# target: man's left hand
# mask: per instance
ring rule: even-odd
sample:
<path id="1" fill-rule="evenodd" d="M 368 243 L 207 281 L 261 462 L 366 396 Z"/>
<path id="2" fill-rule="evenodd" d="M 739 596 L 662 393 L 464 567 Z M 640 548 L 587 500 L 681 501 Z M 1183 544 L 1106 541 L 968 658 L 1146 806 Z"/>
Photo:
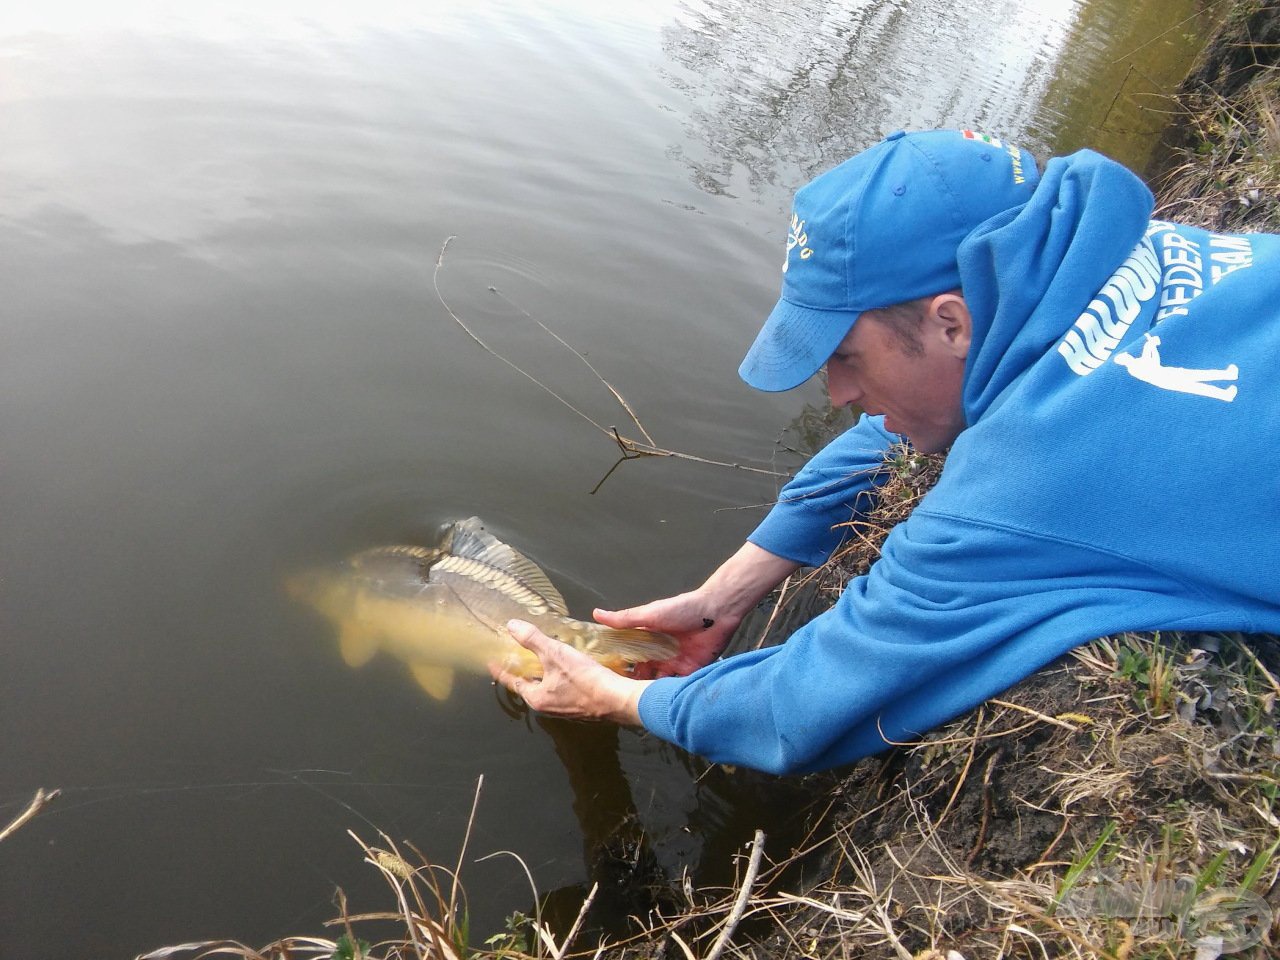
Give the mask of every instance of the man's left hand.
<path id="1" fill-rule="evenodd" d="M 513 638 L 536 655 L 542 664 L 542 678 L 526 679 L 513 674 L 501 664 L 489 664 L 490 675 L 520 697 L 535 711 L 553 716 L 591 720 L 609 720 L 628 725 L 639 725 L 638 701 L 647 682 L 620 676 L 571 646 L 548 637 L 526 621 L 512 620 L 506 625 Z"/>

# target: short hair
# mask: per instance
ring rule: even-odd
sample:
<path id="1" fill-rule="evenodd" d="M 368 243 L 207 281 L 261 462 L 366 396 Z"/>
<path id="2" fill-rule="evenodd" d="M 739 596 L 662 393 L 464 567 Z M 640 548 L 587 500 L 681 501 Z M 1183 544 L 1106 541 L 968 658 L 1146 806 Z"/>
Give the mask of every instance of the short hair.
<path id="1" fill-rule="evenodd" d="M 876 321 L 889 330 L 907 355 L 912 356 L 919 356 L 924 352 L 921 331 L 928 304 L 933 300 L 935 294 L 888 306 L 864 311 L 862 316 Z"/>

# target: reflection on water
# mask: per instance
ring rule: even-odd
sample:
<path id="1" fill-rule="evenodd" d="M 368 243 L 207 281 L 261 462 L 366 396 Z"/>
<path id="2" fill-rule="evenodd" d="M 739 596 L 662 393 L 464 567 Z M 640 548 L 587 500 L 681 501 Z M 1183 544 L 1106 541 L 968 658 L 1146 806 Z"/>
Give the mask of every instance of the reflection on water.
<path id="1" fill-rule="evenodd" d="M 1005 0 L 982 4 L 932 0 L 799 0 L 771 7 L 752 0 L 710 0 L 685 6 L 662 31 L 666 76 L 673 87 L 689 92 L 695 101 L 684 122 L 690 142 L 671 148 L 686 161 L 698 186 L 710 193 L 797 186 L 895 130 L 945 126 L 978 128 L 1021 138 L 1041 158 L 1089 145 L 1142 169 L 1170 112 L 1167 96 L 1182 78 L 1212 14 L 1196 0 L 1049 0 L 1039 3 Z"/>
<path id="2" fill-rule="evenodd" d="M 476 347 L 439 307 L 430 274 L 444 237 L 458 235 L 440 279 L 450 303 L 491 343 L 584 410 L 623 422 L 597 381 L 523 315 L 544 318 L 628 398 L 660 445 L 718 460 L 793 468 L 817 440 L 819 387 L 779 396 L 753 395 L 736 380 L 736 364 L 775 297 L 790 192 L 811 175 L 894 128 L 963 124 L 1060 151 L 1096 140 L 1131 160 L 1150 145 L 1131 120 L 1194 42 L 1193 0 L 1065 0 L 1046 4 L 800 0 L 784 5 L 738 0 L 482 0 L 476 4 L 126 1 L 107 5 L 55 0 L 0 10 L 0 261 L 7 265 L 0 356 L 0 607 L 7 659 L 0 677 L 0 821 L 42 785 L 65 789 L 55 806 L 3 845 L 0 956 L 129 955 L 164 943 L 232 935 L 251 942 L 320 929 L 340 883 L 355 909 L 385 909 L 380 877 L 362 873 L 348 827 L 409 838 L 436 863 L 455 858 L 478 775 L 486 777 L 471 849 L 518 849 L 543 891 L 582 886 L 602 850 L 621 842 L 642 874 L 722 869 L 756 826 L 783 829 L 763 796 L 641 735 L 598 728 L 564 734 L 501 711 L 485 678 L 460 678 L 448 704 L 431 703 L 388 662 L 352 674 L 316 638 L 316 624 L 276 591 L 281 573 L 381 543 L 429 543 L 441 523 L 478 513 L 547 569 L 576 615 L 685 590 L 739 544 L 778 489 L 776 478 L 664 459 L 627 462 L 592 496 L 617 449 Z M 499 860 L 464 865 L 476 931 L 493 929 L 528 897 L 524 878 Z"/>
<path id="3" fill-rule="evenodd" d="M 1149 165 L 1164 129 L 1176 109 L 1169 96 L 1186 74 L 1206 31 L 1216 18 L 1218 4 L 1192 0 L 1162 0 L 1158 2 L 1082 4 L 1065 45 L 1071 68 L 1057 71 L 1044 96 L 1034 129 L 1054 153 L 1066 153 L 1086 145 L 1115 157 L 1141 171 Z"/>
<path id="4" fill-rule="evenodd" d="M 714 192 L 730 189 L 741 168 L 750 187 L 798 185 L 894 130 L 950 125 L 1019 133 L 1027 129 L 1063 52 L 1063 39 L 1082 1 L 957 3 L 946 0 L 803 0 L 772 6 L 748 0 L 696 4 L 663 29 L 664 51 L 685 70 L 668 70 L 673 83 L 700 95 L 685 124 L 697 146 L 681 148 L 702 188 Z"/>

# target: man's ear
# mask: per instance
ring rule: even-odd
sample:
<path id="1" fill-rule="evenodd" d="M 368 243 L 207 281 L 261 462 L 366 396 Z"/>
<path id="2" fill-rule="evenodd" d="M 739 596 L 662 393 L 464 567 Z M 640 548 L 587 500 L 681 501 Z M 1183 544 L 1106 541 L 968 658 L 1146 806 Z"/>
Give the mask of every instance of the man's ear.
<path id="1" fill-rule="evenodd" d="M 950 354 L 961 359 L 967 357 L 972 339 L 973 329 L 972 316 L 962 294 L 958 290 L 936 295 L 930 302 L 926 310 L 925 322 L 926 330 Z"/>

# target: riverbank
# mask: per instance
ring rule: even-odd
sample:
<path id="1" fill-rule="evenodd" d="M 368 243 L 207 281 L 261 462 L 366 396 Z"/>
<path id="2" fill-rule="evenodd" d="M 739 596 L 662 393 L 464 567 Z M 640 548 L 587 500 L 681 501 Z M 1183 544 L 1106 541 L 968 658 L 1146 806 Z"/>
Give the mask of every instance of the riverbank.
<path id="1" fill-rule="evenodd" d="M 743 848 L 736 882 L 722 889 L 672 888 L 642 898 L 664 906 L 636 918 L 632 939 L 597 947 L 578 925 L 544 933 L 534 916 L 514 913 L 508 931 L 470 931 L 451 875 L 386 838 L 364 837 L 366 860 L 389 884 L 385 913 L 344 917 L 330 930 L 253 949 L 236 944 L 206 944 L 157 952 L 151 956 L 198 956 L 212 951 L 257 958 L 317 956 L 362 957 L 564 956 L 571 952 L 619 960 L 714 960 L 722 956 L 939 960 L 985 957 L 1214 957 L 1238 947 L 1244 956 L 1263 956 L 1280 940 L 1266 913 L 1280 906 L 1277 801 L 1280 771 L 1274 706 L 1280 694 L 1280 641 L 1214 633 L 1173 638 L 1130 635 L 1101 639 L 929 737 L 841 772 L 802 781 L 813 799 L 810 838 L 792 850 L 771 850 L 763 838 Z M 1224 230 L 1280 230 L 1280 149 L 1277 3 L 1239 3 L 1181 92 L 1179 118 L 1159 169 L 1150 172 L 1161 215 Z M 882 510 L 836 561 L 814 575 L 814 588 L 833 594 L 874 560 L 879 541 L 927 489 L 940 464 L 903 453 L 892 462 Z M 759 782 L 741 774 L 744 790 Z"/>
<path id="2" fill-rule="evenodd" d="M 828 791 L 832 813 L 823 833 L 822 872 L 801 891 L 776 890 L 751 897 L 749 909 L 768 917 L 771 932 L 757 941 L 755 956 L 895 958 L 899 960 L 954 960 L 978 957 L 1162 957 L 1273 956 L 1280 939 L 1280 804 L 1280 739 L 1276 731 L 1280 638 L 1233 634 L 1125 635 L 1099 639 L 972 713 L 914 743 L 858 765 Z M 1157 197 L 1156 215 L 1224 232 L 1280 231 L 1280 3 L 1248 1 L 1234 5 L 1180 90 L 1160 157 L 1146 175 Z M 832 594 L 874 562 L 879 542 L 931 485 L 942 461 L 901 453 L 889 465 L 892 475 L 879 523 L 860 526 L 848 553 L 819 574 Z"/>
<path id="3" fill-rule="evenodd" d="M 1272 0 L 1239 0 L 1213 36 L 1179 91 L 1173 121 L 1166 133 L 1161 154 L 1146 173 L 1157 195 L 1157 215 L 1223 232 L 1280 232 L 1280 5 Z"/>
<path id="4" fill-rule="evenodd" d="M 1100 639 L 920 742 L 861 763 L 829 791 L 831 814 L 821 855 L 823 874 L 798 893 L 781 890 L 752 897 L 750 909 L 768 916 L 772 932 L 758 940 L 756 956 L 863 957 L 932 960 L 984 957 L 1162 957 L 1273 956 L 1280 939 L 1280 804 L 1280 745 L 1274 711 L 1280 691 L 1280 637 L 1231 634 L 1125 635 Z M 1236 3 L 1180 90 L 1161 155 L 1146 175 L 1157 197 L 1156 215 L 1224 232 L 1280 230 L 1280 3 Z M 918 501 L 941 469 L 941 460 L 898 453 L 878 524 L 861 525 L 847 554 L 819 574 L 832 594 L 874 562 L 880 540 Z"/>

